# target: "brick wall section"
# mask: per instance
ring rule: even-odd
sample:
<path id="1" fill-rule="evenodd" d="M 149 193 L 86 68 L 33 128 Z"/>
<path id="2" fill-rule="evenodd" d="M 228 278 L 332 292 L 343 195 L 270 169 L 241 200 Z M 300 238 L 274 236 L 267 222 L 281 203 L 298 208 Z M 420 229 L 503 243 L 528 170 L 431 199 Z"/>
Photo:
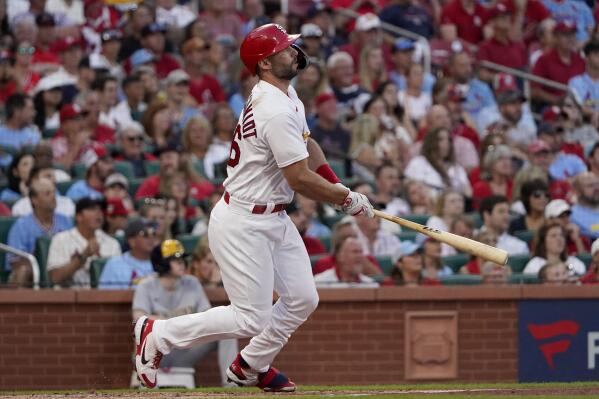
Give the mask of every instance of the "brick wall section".
<path id="1" fill-rule="evenodd" d="M 599 287 L 498 287 L 491 290 L 481 287 L 423 287 L 411 289 L 391 288 L 359 290 L 321 290 L 321 302 L 317 311 L 292 338 L 277 360 L 276 365 L 301 384 L 385 384 L 402 382 L 404 378 L 404 315 L 406 311 L 435 310 L 458 310 L 459 362 L 459 381 L 514 381 L 517 377 L 517 301 L 521 298 L 565 297 L 570 298 L 598 298 Z M 85 388 L 119 388 L 128 386 L 131 374 L 131 358 L 132 348 L 130 310 L 131 292 L 71 291 L 0 291 L 0 389 Z M 215 357 L 213 353 L 199 366 L 198 381 L 199 385 L 218 385 L 220 380 Z M 223 303 L 225 298 L 221 289 L 207 292 L 213 303 Z"/>

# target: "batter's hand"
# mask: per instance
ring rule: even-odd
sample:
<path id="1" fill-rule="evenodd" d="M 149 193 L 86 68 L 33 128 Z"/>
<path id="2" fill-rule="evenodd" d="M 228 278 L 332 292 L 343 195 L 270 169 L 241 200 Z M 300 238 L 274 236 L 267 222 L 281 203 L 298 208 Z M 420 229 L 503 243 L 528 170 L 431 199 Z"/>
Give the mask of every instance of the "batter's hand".
<path id="1" fill-rule="evenodd" d="M 344 200 L 340 208 L 344 213 L 354 216 L 363 215 L 370 218 L 374 217 L 373 205 L 369 202 L 368 198 L 364 195 L 350 190 L 347 196 Z"/>

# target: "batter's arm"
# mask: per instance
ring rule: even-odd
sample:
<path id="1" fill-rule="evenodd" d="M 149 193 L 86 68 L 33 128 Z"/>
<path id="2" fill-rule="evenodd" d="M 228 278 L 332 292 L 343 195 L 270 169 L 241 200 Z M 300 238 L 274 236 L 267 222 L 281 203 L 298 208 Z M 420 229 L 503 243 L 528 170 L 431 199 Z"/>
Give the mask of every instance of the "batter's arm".
<path id="1" fill-rule="evenodd" d="M 348 190 L 341 185 L 332 184 L 310 169 L 310 158 L 312 157 L 311 153 L 309 158 L 296 162 L 281 169 L 284 176 L 292 189 L 300 194 L 317 201 L 327 202 L 339 205 L 343 203 L 348 194 Z"/>
<path id="2" fill-rule="evenodd" d="M 326 157 L 325 157 L 324 153 L 318 143 L 314 140 L 310 138 L 307 143 L 307 148 L 309 155 L 308 162 L 308 166 L 310 170 L 315 171 L 322 165 L 327 163 Z"/>

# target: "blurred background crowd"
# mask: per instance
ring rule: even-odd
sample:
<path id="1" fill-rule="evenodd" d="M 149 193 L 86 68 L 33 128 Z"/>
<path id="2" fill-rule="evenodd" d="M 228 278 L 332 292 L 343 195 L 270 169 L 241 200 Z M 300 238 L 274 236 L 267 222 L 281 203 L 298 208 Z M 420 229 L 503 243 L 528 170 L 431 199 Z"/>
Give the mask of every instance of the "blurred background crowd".
<path id="1" fill-rule="evenodd" d="M 378 219 L 343 217 L 331 207 L 297 196 L 287 210 L 305 241 L 317 283 L 322 286 L 434 285 L 447 284 L 597 283 L 599 258 L 599 180 L 599 37 L 593 0 L 333 0 L 329 1 L 207 0 L 197 1 L 55 0 L 1 0 L 0 11 L 0 242 L 35 257 L 25 257 L 14 251 L 0 255 L 1 282 L 13 286 L 131 288 L 157 270 L 149 258 L 153 247 L 168 239 L 178 239 L 189 256 L 188 265 L 170 277 L 196 276 L 204 287 L 221 284 L 218 268 L 209 250 L 206 234 L 211 208 L 222 196 L 230 145 L 240 112 L 257 78 L 240 63 L 238 49 L 243 37 L 253 28 L 272 21 L 302 36 L 299 42 L 311 59 L 311 65 L 291 82 L 305 106 L 312 137 L 319 142 L 337 174 L 347 186 L 368 196 L 378 209 L 507 250 L 511 254 L 508 266 L 489 263 Z"/>

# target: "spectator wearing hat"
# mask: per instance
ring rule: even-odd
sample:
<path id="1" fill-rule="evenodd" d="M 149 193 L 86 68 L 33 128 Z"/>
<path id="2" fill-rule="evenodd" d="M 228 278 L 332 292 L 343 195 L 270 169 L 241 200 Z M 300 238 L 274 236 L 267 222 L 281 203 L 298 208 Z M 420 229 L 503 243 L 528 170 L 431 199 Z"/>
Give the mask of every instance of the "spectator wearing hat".
<path id="1" fill-rule="evenodd" d="M 322 144 L 323 151 L 327 157 L 340 158 L 344 157 L 349 150 L 351 137 L 349 131 L 345 129 L 341 123 L 337 107 L 337 100 L 335 96 L 332 92 L 326 92 L 317 96 L 315 100 L 316 118 L 314 125 L 311 129 L 311 135 L 313 139 Z"/>
<path id="2" fill-rule="evenodd" d="M 483 39 L 483 28 L 489 18 L 489 11 L 479 3 L 473 0 L 451 0 L 444 5 L 441 15 L 441 30 L 446 40 L 452 41 L 458 38 L 462 39 L 471 44 L 478 45 Z"/>
<path id="3" fill-rule="evenodd" d="M 166 78 L 170 72 L 180 69 L 180 64 L 173 56 L 166 52 L 165 43 L 166 45 L 165 37 L 166 29 L 164 25 L 154 22 L 145 26 L 141 31 L 141 43 L 143 48 L 151 53 L 155 58 L 154 64 L 156 73 L 159 78 L 162 79 Z"/>
<path id="4" fill-rule="evenodd" d="M 541 56 L 535 64 L 532 73 L 538 76 L 558 82 L 567 85 L 570 79 L 585 72 L 585 62 L 575 49 L 576 47 L 576 25 L 570 21 L 563 21 L 558 22 L 554 30 L 555 40 L 555 44 L 553 49 Z M 539 104 L 540 107 L 548 105 L 558 105 L 566 93 L 562 90 L 550 88 L 537 84 L 532 83 L 531 86 L 531 99 Z M 567 4 L 579 4 L 574 1 L 566 1 Z"/>
<path id="5" fill-rule="evenodd" d="M 182 160 L 180 156 L 182 149 L 179 145 L 171 141 L 167 145 L 158 148 L 155 153 L 160 161 L 160 166 L 159 173 L 149 177 L 144 180 L 136 192 L 135 197 L 137 199 L 148 197 L 154 197 L 159 194 L 162 179 L 166 179 L 178 172 L 183 171 L 186 175 L 188 179 L 189 191 L 190 196 L 198 200 L 202 200 L 210 195 L 215 187 L 208 181 L 200 176 L 186 160 Z"/>
<path id="6" fill-rule="evenodd" d="M 582 74 L 575 76 L 569 80 L 568 85 L 570 89 L 573 93 L 577 103 L 582 107 L 583 114 L 593 120 L 595 125 L 599 116 L 599 41 L 591 41 L 584 46 L 584 50 L 586 61 L 586 71 Z"/>
<path id="7" fill-rule="evenodd" d="M 33 101 L 35 109 L 35 115 L 34 122 L 40 131 L 49 134 L 55 133 L 60 127 L 60 121 L 59 114 L 61 107 L 64 103 L 63 88 L 69 85 L 73 85 L 75 81 L 63 74 L 52 74 L 41 79 L 35 87 Z"/>
<path id="8" fill-rule="evenodd" d="M 47 269 L 51 280 L 54 284 L 66 287 L 72 287 L 85 288 L 90 286 L 90 276 L 89 272 L 91 261 L 99 257 L 106 258 L 121 255 L 121 250 L 118 241 L 104 233 L 101 229 L 103 222 L 103 203 L 89 198 L 82 198 L 76 204 L 75 227 L 57 234 L 52 239 L 48 254 Z"/>
<path id="9" fill-rule="evenodd" d="M 295 200 L 287 206 L 286 211 L 289 216 L 296 227 L 303 241 L 309 256 L 325 254 L 326 250 L 323 244 L 318 239 L 306 235 L 307 228 L 310 220 Z"/>
<path id="10" fill-rule="evenodd" d="M 328 58 L 326 66 L 330 84 L 333 91 L 337 99 L 340 110 L 340 114 L 341 120 L 352 120 L 358 115 L 362 113 L 364 104 L 370 99 L 371 95 L 363 88 L 354 82 L 355 72 L 355 64 L 352 57 L 349 53 L 342 51 L 337 51 Z"/>
<path id="11" fill-rule="evenodd" d="M 395 41 L 391 50 L 393 67 L 389 73 L 389 77 L 397 86 L 398 90 L 406 90 L 406 77 L 411 64 L 414 62 L 414 54 L 416 47 L 414 40 L 400 37 Z M 432 89 L 435 83 L 436 79 L 430 72 L 425 72 L 423 76 L 422 92 L 432 93 Z"/>
<path id="12" fill-rule="evenodd" d="M 146 173 L 144 165 L 146 161 L 153 161 L 157 158 L 151 153 L 144 151 L 145 131 L 142 125 L 138 122 L 133 121 L 131 122 L 120 126 L 117 132 L 117 143 L 119 144 L 120 152 L 113 158 L 117 161 L 124 161 L 128 162 L 132 165 L 135 178 L 145 177 Z"/>
<path id="13" fill-rule="evenodd" d="M 590 239 L 594 239 L 599 238 L 599 228 L 596 227 L 599 225 L 599 177 L 589 172 L 579 174 L 574 180 L 573 187 L 576 195 L 577 201 L 571 208 L 572 212 L 571 217 L 572 222 L 579 226 L 583 235 Z"/>
<path id="14" fill-rule="evenodd" d="M 487 151 L 483 159 L 480 177 L 482 178 L 473 185 L 473 208 L 478 210 L 481 200 L 491 195 L 502 195 L 506 197 L 511 201 L 512 195 L 514 171 L 512 163 L 512 152 L 509 146 L 503 145 L 497 145 Z"/>
<path id="15" fill-rule="evenodd" d="M 380 286 L 373 279 L 363 274 L 366 260 L 364 250 L 359 240 L 355 237 L 347 236 L 337 242 L 333 249 L 333 256 L 335 260 L 335 266 L 315 275 L 314 279 L 317 286 L 331 288 L 368 288 Z"/>
<path id="16" fill-rule="evenodd" d="M 51 141 L 54 161 L 69 170 L 75 163 L 82 162 L 83 158 L 91 149 L 92 145 L 91 136 L 91 132 L 84 128 L 84 121 L 85 113 L 78 104 L 66 104 L 61 107 L 60 116 L 61 128 L 56 133 Z"/>
<path id="17" fill-rule="evenodd" d="M 495 246 L 506 251 L 511 255 L 518 254 L 525 254 L 529 253 L 528 245 L 523 241 L 509 234 L 508 231 L 510 219 L 509 210 L 509 201 L 505 196 L 493 195 L 482 200 L 479 210 L 483 224 L 480 231 L 489 231 L 497 237 L 497 243 Z"/>
<path id="18" fill-rule="evenodd" d="M 134 321 L 144 315 L 154 320 L 171 318 L 191 313 L 202 312 L 210 309 L 211 305 L 200 283 L 196 277 L 188 274 L 188 269 L 182 244 L 176 240 L 165 240 L 154 247 L 149 255 L 153 269 L 156 273 L 150 274 L 140 282 L 135 290 L 132 305 L 132 317 Z M 216 341 L 186 349 L 175 349 L 162 358 L 158 378 L 164 381 L 168 379 L 169 369 L 180 367 L 193 368 L 212 351 L 217 351 L 218 361 L 222 385 L 227 385 L 226 370 L 237 354 L 238 350 L 237 338 Z"/>
<path id="19" fill-rule="evenodd" d="M 585 284 L 599 284 L 599 238 L 593 242 L 590 251 L 592 258 L 586 274 L 579 279 L 580 283 Z"/>
<path id="20" fill-rule="evenodd" d="M 44 75 L 55 71 L 60 65 L 60 60 L 57 54 L 51 51 L 50 47 L 56 38 L 56 22 L 54 16 L 46 12 L 42 12 L 35 17 L 35 22 L 37 27 L 36 31 L 35 46 L 35 51 L 32 58 L 32 62 L 35 66 L 36 71 Z"/>
<path id="21" fill-rule="evenodd" d="M 6 118 L 4 124 L 0 125 L 0 144 L 4 147 L 14 149 L 16 152 L 26 146 L 38 144 L 41 138 L 40 132 L 33 123 L 35 112 L 32 99 L 26 94 L 16 93 L 8 97 L 5 107 L 5 112 Z M 11 161 L 12 157 L 4 155 L 0 157 L 0 165 L 7 166 Z"/>
<path id="22" fill-rule="evenodd" d="M 169 73 L 166 80 L 167 106 L 171 116 L 171 127 L 179 138 L 185 125 L 191 118 L 200 114 L 199 110 L 195 107 L 187 105 L 186 101 L 189 97 L 190 83 L 190 77 L 183 69 L 178 69 Z"/>
<path id="23" fill-rule="evenodd" d="M 70 79 L 74 82 L 77 82 L 78 76 L 79 64 L 83 55 L 84 42 L 79 38 L 71 36 L 66 36 L 66 37 L 58 39 L 51 44 L 50 49 L 54 54 L 58 54 L 61 66 L 58 70 L 49 76 L 56 76 L 65 75 L 66 79 Z"/>
<path id="24" fill-rule="evenodd" d="M 403 241 L 400 248 L 392 258 L 392 261 L 394 266 L 390 276 L 394 284 L 398 286 L 410 287 L 422 285 L 441 285 L 437 277 L 431 277 L 423 275 L 423 262 L 422 247 L 413 241 Z"/>
<path id="25" fill-rule="evenodd" d="M 527 49 L 525 43 L 519 39 L 514 41 L 514 24 L 512 21 L 514 10 L 502 3 L 498 3 L 489 11 L 489 23 L 492 28 L 492 36 L 480 44 L 478 49 L 477 58 L 482 61 L 488 61 L 511 68 L 522 70 L 526 68 L 528 64 L 528 58 Z M 491 82 L 496 72 L 492 70 L 481 68 L 481 78 L 486 81 Z"/>
<path id="26" fill-rule="evenodd" d="M 420 6 L 413 3 L 409 0 L 393 0 L 388 2 L 386 7 L 382 9 L 379 15 L 381 21 L 415 33 L 428 39 L 434 34 L 434 27 L 432 18 L 426 10 Z"/>
<path id="27" fill-rule="evenodd" d="M 91 67 L 95 69 L 105 70 L 112 76 L 116 77 L 120 82 L 125 78 L 125 73 L 123 68 L 118 59 L 118 56 L 120 49 L 123 36 L 120 30 L 114 29 L 108 29 L 100 33 L 101 45 L 100 51 L 89 55 L 90 63 Z"/>
<path id="28" fill-rule="evenodd" d="M 124 204 L 124 201 L 120 198 L 106 198 L 106 207 L 104 211 L 104 220 L 103 231 L 111 237 L 123 237 L 125 228 L 127 224 L 128 211 Z"/>
<path id="29" fill-rule="evenodd" d="M 534 257 L 527 263 L 523 271 L 524 274 L 532 274 L 539 275 L 539 270 L 545 265 L 552 262 L 565 262 L 568 267 L 569 272 L 580 277 L 586 273 L 586 267 L 583 262 L 574 256 L 568 255 L 566 247 L 566 240 L 565 233 L 560 223 L 546 223 L 538 230 L 533 243 L 533 253 Z"/>
<path id="30" fill-rule="evenodd" d="M 103 189 L 104 198 L 109 199 L 117 198 L 123 201 L 123 206 L 125 207 L 127 214 L 135 213 L 135 208 L 131 197 L 128 191 L 129 187 L 129 181 L 123 174 L 119 173 L 111 173 L 106 179 L 104 185 L 104 191 Z"/>
<path id="31" fill-rule="evenodd" d="M 541 226 L 546 222 L 545 215 L 545 209 L 550 200 L 549 193 L 549 189 L 546 182 L 541 179 L 527 181 L 522 185 L 521 192 L 521 200 L 527 213 L 512 220 L 508 230 L 510 234 L 520 231 L 538 231 Z"/>
<path id="32" fill-rule="evenodd" d="M 89 150 L 82 159 L 82 161 L 86 168 L 86 175 L 84 180 L 79 180 L 70 187 L 66 194 L 70 198 L 74 201 L 78 201 L 79 199 L 88 197 L 94 199 L 102 199 L 103 195 L 102 191 L 106 179 L 113 171 L 113 161 L 111 157 L 107 152 L 105 147 L 96 146 Z"/>
<path id="33" fill-rule="evenodd" d="M 326 60 L 327 54 L 325 53 L 325 49 L 323 45 L 323 39 L 324 35 L 321 29 L 318 25 L 311 23 L 306 23 L 301 26 L 300 31 L 301 36 L 300 40 L 302 48 L 309 57 L 313 60 L 323 61 Z"/>
<path id="34" fill-rule="evenodd" d="M 557 199 L 549 202 L 549 203 L 545 208 L 545 218 L 547 222 L 559 222 L 562 226 L 566 233 L 566 241 L 567 251 L 569 255 L 575 255 L 587 252 L 591 249 L 591 241 L 586 237 L 581 235 L 580 227 L 571 221 L 571 209 L 569 204 L 563 199 Z"/>
<path id="35" fill-rule="evenodd" d="M 185 27 L 196 19 L 197 15 L 187 6 L 181 5 L 174 1 L 170 0 L 156 0 L 156 22 L 169 27 L 181 29 Z"/>
<path id="36" fill-rule="evenodd" d="M 56 189 L 53 181 L 45 178 L 34 180 L 29 187 L 29 199 L 32 205 L 32 212 L 18 218 L 9 230 L 7 244 L 12 247 L 28 253 L 34 253 L 36 240 L 41 236 L 51 237 L 55 234 L 71 228 L 73 223 L 70 218 L 56 211 Z M 12 271 L 8 282 L 23 286 L 31 282 L 31 267 L 26 259 L 7 253 L 5 270 Z"/>
<path id="37" fill-rule="evenodd" d="M 522 147 L 531 143 L 536 137 L 537 128 L 535 123 L 528 103 L 525 98 L 517 87 L 514 77 L 510 75 L 504 75 L 498 74 L 497 77 L 503 82 L 509 81 L 510 84 L 499 83 L 496 92 L 496 104 L 491 105 L 482 109 L 478 116 L 476 123 L 479 132 L 485 132 L 490 125 L 497 122 L 505 124 L 508 129 L 506 133 L 511 144 Z"/>
<path id="38" fill-rule="evenodd" d="M 474 73 L 471 55 L 465 51 L 459 51 L 452 54 L 448 62 L 448 67 L 449 77 L 453 79 L 457 85 L 457 89 L 466 97 L 462 105 L 464 111 L 466 111 L 473 121 L 476 121 L 481 110 L 486 107 L 495 104 L 495 100 L 492 92 L 488 85 L 477 78 Z"/>
<path id="39" fill-rule="evenodd" d="M 55 185 L 55 175 L 54 170 L 50 163 L 41 163 L 36 161 L 36 164 L 30 172 L 27 182 L 29 196 L 32 186 L 37 180 L 44 179 L 50 180 Z M 56 190 L 56 212 L 71 218 L 75 215 L 75 204 L 70 198 L 61 195 Z M 15 202 L 11 211 L 13 216 L 17 217 L 31 214 L 33 210 L 31 199 L 27 195 Z"/>
<path id="40" fill-rule="evenodd" d="M 369 12 L 359 16 L 356 20 L 355 28 L 350 37 L 350 42 L 340 47 L 339 51 L 350 54 L 358 73 L 360 66 L 360 53 L 365 46 L 381 47 L 383 54 L 386 67 L 392 67 L 391 56 L 391 49 L 383 40 L 383 36 L 381 28 L 381 21 L 377 15 L 371 12 Z"/>
<path id="41" fill-rule="evenodd" d="M 99 289 L 127 289 L 136 288 L 143 278 L 152 274 L 153 270 L 150 258 L 151 251 L 158 242 L 158 238 L 156 234 L 156 230 L 153 223 L 143 220 L 133 220 L 126 226 L 125 233 L 125 237 L 129 250 L 122 254 L 111 258 L 105 265 L 99 280 Z"/>
<path id="42" fill-rule="evenodd" d="M 215 104 L 226 101 L 226 96 L 218 80 L 212 75 L 205 70 L 205 63 L 209 53 L 210 48 L 210 44 L 197 36 L 188 40 L 182 45 L 181 52 L 184 63 L 184 70 L 189 76 L 189 93 L 200 106 L 200 110 L 207 115 L 211 115 L 214 108 Z"/>
<path id="43" fill-rule="evenodd" d="M 549 11 L 553 19 L 559 23 L 563 21 L 569 22 L 574 26 L 576 42 L 578 42 L 576 47 L 578 50 L 581 46 L 577 45 L 588 41 L 595 26 L 595 19 L 592 11 L 589 5 L 584 2 L 578 2 L 575 0 L 567 0 L 563 1 L 555 0 L 543 0 L 543 3 Z"/>

